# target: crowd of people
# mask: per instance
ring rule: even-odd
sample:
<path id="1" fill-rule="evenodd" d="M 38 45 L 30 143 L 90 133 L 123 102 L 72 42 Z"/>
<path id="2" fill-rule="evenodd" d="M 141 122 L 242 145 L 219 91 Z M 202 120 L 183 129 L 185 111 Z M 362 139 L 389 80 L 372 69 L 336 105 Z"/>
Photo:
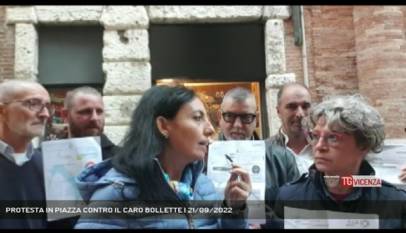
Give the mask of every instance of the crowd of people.
<path id="1" fill-rule="evenodd" d="M 277 112 L 282 124 L 277 134 L 265 139 L 265 191 L 266 223 L 261 225 L 249 224 L 247 217 L 248 208 L 247 201 L 252 191 L 252 182 L 248 171 L 236 164 L 232 165 L 223 197 L 216 192 L 213 182 L 207 177 L 207 160 L 209 144 L 214 140 L 261 140 L 255 130 L 259 116 L 257 103 L 252 92 L 240 87 L 229 90 L 224 97 L 217 115 L 220 131 L 215 139 L 215 133 L 204 104 L 193 90 L 180 86 L 153 86 L 145 92 L 133 112 L 129 129 L 120 145 L 116 145 L 104 134 L 104 105 L 101 93 L 90 87 L 80 87 L 68 92 L 64 100 L 63 114 L 68 125 L 65 137 L 70 138 L 100 136 L 103 161 L 85 169 L 76 178 L 77 186 L 88 206 L 97 206 L 101 201 L 124 202 L 136 201 L 161 203 L 172 202 L 186 208 L 193 203 L 209 202 L 211 206 L 230 208 L 232 212 L 197 217 L 189 213 L 174 217 L 157 215 L 146 216 L 141 218 L 111 216 L 95 217 L 78 216 L 55 221 L 47 221 L 46 216 L 13 218 L 5 215 L 0 219 L 0 229 L 24 228 L 29 229 L 60 228 L 81 229 L 172 228 L 284 228 L 290 212 L 286 209 L 300 209 L 310 211 L 327 211 L 357 214 L 364 218 L 368 217 L 369 223 L 378 228 L 406 228 L 406 192 L 383 180 L 381 187 L 346 187 L 329 182 L 328 177 L 372 176 L 376 173 L 366 157 L 369 152 L 380 152 L 385 138 L 383 118 L 361 95 L 347 95 L 330 97 L 317 104 L 313 104 L 307 87 L 298 83 L 290 83 L 281 87 L 277 95 Z M 32 144 L 33 138 L 43 136 L 47 123 L 54 112 L 48 91 L 36 81 L 7 80 L 0 83 L 0 183 L 4 188 L 0 195 L 0 201 L 24 203 L 35 200 L 45 206 L 46 201 L 41 147 L 35 149 Z M 398 177 L 406 181 L 406 170 L 402 170 Z"/>

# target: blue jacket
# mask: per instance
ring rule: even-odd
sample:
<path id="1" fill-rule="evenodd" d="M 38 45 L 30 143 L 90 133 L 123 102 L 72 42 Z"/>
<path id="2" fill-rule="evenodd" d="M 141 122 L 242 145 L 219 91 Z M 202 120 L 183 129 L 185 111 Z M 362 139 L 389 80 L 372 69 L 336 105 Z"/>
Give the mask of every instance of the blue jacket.
<path id="1" fill-rule="evenodd" d="M 283 186 L 279 191 L 278 196 L 275 202 L 275 218 L 270 226 L 283 228 L 284 207 L 291 207 L 310 210 L 326 210 L 342 212 L 370 214 L 377 214 L 379 217 L 379 229 L 393 229 L 406 228 L 406 192 L 383 180 L 381 187 L 363 187 L 353 188 L 352 192 L 340 202 L 337 202 L 328 191 L 321 172 L 317 171 L 314 164 L 309 169 L 309 173 L 304 174 L 296 181 Z M 360 175 L 374 175 L 375 173 L 372 167 L 368 162 L 364 160 L 361 165 L 360 171 Z"/>
<path id="2" fill-rule="evenodd" d="M 132 217 L 128 215 L 119 218 L 115 217 L 92 218 L 84 216 L 81 217 L 75 227 L 77 229 L 85 228 L 90 229 L 96 229 L 107 228 L 111 229 L 134 228 L 167 228 L 171 229 L 194 228 L 247 228 L 247 223 L 243 215 L 237 215 L 232 218 L 220 218 L 207 215 L 207 216 L 197 218 L 189 214 L 179 214 L 175 218 L 163 217 L 159 215 L 144 217 Z M 118 171 L 112 167 L 111 160 L 106 160 L 98 164 L 83 171 L 76 179 L 76 181 L 84 201 L 89 202 L 89 206 L 97 206 L 99 201 L 137 201 L 139 194 L 139 189 L 135 180 Z M 201 173 L 203 166 L 203 162 L 199 161 L 191 164 L 186 167 L 181 181 L 193 186 L 193 200 L 200 201 L 213 201 L 213 203 L 220 204 L 220 198 L 216 191 L 211 181 L 205 175 Z M 191 185 L 195 179 L 195 186 Z"/>

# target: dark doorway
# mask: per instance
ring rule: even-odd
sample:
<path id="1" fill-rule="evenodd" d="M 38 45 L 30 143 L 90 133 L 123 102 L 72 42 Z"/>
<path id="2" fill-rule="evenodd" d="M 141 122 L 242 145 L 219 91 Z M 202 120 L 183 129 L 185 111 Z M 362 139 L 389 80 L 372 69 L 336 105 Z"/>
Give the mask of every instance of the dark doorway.
<path id="1" fill-rule="evenodd" d="M 265 105 L 265 94 L 264 81 L 266 76 L 265 67 L 264 32 L 264 24 L 260 23 L 231 23 L 213 24 L 203 23 L 201 24 L 151 24 L 149 30 L 149 36 L 151 57 L 152 77 L 154 84 L 161 80 L 171 80 L 182 83 L 207 82 L 219 83 L 242 82 L 252 82 L 259 83 L 261 103 L 260 108 L 262 119 L 262 136 L 267 137 L 268 126 Z"/>
<path id="2" fill-rule="evenodd" d="M 174 76 L 186 76 L 192 78 L 207 80 L 238 81 L 263 81 L 265 76 L 264 25 L 257 23 L 252 23 L 248 24 L 152 24 L 149 29 L 152 73 L 153 79 L 159 79 L 163 77 Z"/>

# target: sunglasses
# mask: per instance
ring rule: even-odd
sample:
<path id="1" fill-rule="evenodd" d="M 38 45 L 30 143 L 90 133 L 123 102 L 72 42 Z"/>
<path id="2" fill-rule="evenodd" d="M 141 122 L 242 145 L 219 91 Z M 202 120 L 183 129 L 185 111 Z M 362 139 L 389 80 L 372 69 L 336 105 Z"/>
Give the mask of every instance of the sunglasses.
<path id="1" fill-rule="evenodd" d="M 248 124 L 252 123 L 255 119 L 256 118 L 256 114 L 246 113 L 242 114 L 238 114 L 229 112 L 224 112 L 223 111 L 222 116 L 225 122 L 232 123 L 234 123 L 237 117 L 240 118 L 241 122 L 244 124 Z"/>

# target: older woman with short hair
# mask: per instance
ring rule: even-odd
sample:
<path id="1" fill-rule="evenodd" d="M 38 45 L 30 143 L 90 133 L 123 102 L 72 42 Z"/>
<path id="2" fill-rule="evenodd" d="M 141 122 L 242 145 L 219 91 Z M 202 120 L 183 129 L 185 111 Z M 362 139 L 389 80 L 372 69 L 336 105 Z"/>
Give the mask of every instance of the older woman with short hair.
<path id="1" fill-rule="evenodd" d="M 356 175 L 368 176 L 371 180 L 380 181 L 374 177 L 375 171 L 365 159 L 369 151 L 379 152 L 382 148 L 385 136 L 383 120 L 377 110 L 370 106 L 362 96 L 358 95 L 338 96 L 330 98 L 315 106 L 310 111 L 308 122 L 312 129 L 309 134 L 313 148 L 314 164 L 309 168 L 309 172 L 296 181 L 281 188 L 277 197 L 275 212 L 277 217 L 288 219 L 293 217 L 285 210 L 289 207 L 303 209 L 305 214 L 309 210 L 316 210 L 321 212 L 331 211 L 328 213 L 344 212 L 344 216 L 351 219 L 345 219 L 339 227 L 346 227 L 346 223 L 356 219 L 350 214 L 355 214 L 361 219 L 367 219 L 368 226 L 354 224 L 350 227 L 359 228 L 405 228 L 405 214 L 406 192 L 398 189 L 394 186 L 384 181 L 375 183 L 378 187 L 357 187 L 343 183 L 343 180 Z M 293 227 L 287 223 L 291 223 L 285 221 L 285 227 Z M 374 182 L 370 182 L 368 186 L 373 186 Z"/>

